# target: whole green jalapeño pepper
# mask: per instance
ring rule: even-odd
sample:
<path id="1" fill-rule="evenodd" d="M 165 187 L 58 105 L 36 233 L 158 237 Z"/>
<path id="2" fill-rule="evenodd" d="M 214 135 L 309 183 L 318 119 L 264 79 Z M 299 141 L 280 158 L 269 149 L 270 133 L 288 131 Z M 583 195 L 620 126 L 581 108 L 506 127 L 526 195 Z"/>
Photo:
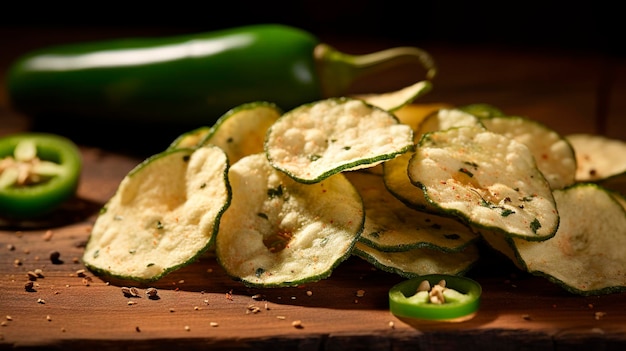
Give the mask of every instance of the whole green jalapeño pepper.
<path id="1" fill-rule="evenodd" d="M 9 219 L 33 219 L 49 213 L 74 196 L 78 186 L 81 172 L 82 162 L 80 151 L 76 145 L 68 139 L 58 135 L 46 133 L 19 133 L 0 138 L 0 218 Z"/>
<path id="2" fill-rule="evenodd" d="M 432 78 L 436 71 L 434 62 L 428 53 L 418 48 L 402 47 L 364 55 L 348 55 L 331 48 L 306 31 L 284 25 L 264 24 L 165 38 L 129 38 L 45 48 L 18 59 L 10 68 L 7 78 L 7 92 L 14 108 L 35 117 L 54 115 L 59 121 L 99 119 L 112 122 L 133 122 L 182 126 L 189 128 L 210 124 L 231 108 L 247 102 L 263 100 L 275 103 L 283 109 L 289 109 L 321 98 L 342 95 L 356 78 L 386 69 L 394 65 L 417 62 L 426 69 L 428 78 Z"/>

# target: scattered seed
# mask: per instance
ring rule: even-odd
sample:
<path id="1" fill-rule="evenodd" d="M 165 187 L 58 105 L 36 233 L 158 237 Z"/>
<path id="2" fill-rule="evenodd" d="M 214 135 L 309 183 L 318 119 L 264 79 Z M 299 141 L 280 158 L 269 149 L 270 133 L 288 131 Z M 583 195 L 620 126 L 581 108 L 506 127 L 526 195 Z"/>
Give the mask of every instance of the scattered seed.
<path id="1" fill-rule="evenodd" d="M 43 278 L 44 276 L 43 274 L 43 270 L 38 268 L 39 269 L 35 269 L 34 272 L 37 276 L 39 278 Z"/>
<path id="2" fill-rule="evenodd" d="M 220 325 L 216 322 L 210 322 L 210 326 L 213 327 L 217 327 Z"/>
<path id="3" fill-rule="evenodd" d="M 34 282 L 31 280 L 30 280 L 25 283 L 25 290 L 30 292 L 33 291 L 34 291 Z"/>
<path id="4" fill-rule="evenodd" d="M 0 326 L 2 326 L 3 327 L 8 325 L 9 324 L 5 321 L 1 321 L 3 322 L 0 322 Z"/>
<path id="5" fill-rule="evenodd" d="M 606 312 L 595 312 L 595 318 L 596 320 L 600 320 L 602 318 L 606 315 Z"/>
<path id="6" fill-rule="evenodd" d="M 31 281 L 35 281 L 38 277 L 36 273 L 32 271 L 28 271 L 27 274 L 28 279 Z"/>
<path id="7" fill-rule="evenodd" d="M 262 295 L 260 294 L 256 294 L 251 297 L 251 298 L 255 300 L 258 300 L 262 299 Z"/>
<path id="8" fill-rule="evenodd" d="M 37 303 L 41 304 L 45 304 L 46 303 L 44 299 L 38 298 Z"/>
<path id="9" fill-rule="evenodd" d="M 175 309 L 174 308 L 170 308 L 169 311 L 171 313 L 175 312 Z"/>
<path id="10" fill-rule="evenodd" d="M 389 321 L 388 326 L 390 327 L 388 328 L 394 329 L 395 327 L 395 323 L 393 321 Z"/>
<path id="11" fill-rule="evenodd" d="M 46 317 L 47 321 L 52 321 L 52 319 L 50 315 L 47 315 Z"/>
<path id="12" fill-rule="evenodd" d="M 158 292 L 156 288 L 150 287 L 146 289 L 146 294 L 150 299 L 154 299 L 158 298 Z"/>
<path id="13" fill-rule="evenodd" d="M 255 314 L 261 312 L 261 310 L 258 306 L 252 305 L 248 305 L 247 307 L 246 314 L 250 313 L 254 313 Z"/>
<path id="14" fill-rule="evenodd" d="M 313 292 L 309 290 L 306 292 L 307 296 L 312 296 Z"/>
<path id="15" fill-rule="evenodd" d="M 135 305 L 137 302 L 130 300 L 128 302 L 127 300 L 127 305 L 131 306 L 129 305 Z"/>
<path id="16" fill-rule="evenodd" d="M 194 310 L 196 310 L 196 311 L 200 310 L 200 307 L 196 306 L 194 306 Z"/>
<path id="17" fill-rule="evenodd" d="M 12 317 L 13 316 L 7 315 L 6 314 L 5 319 L 8 321 L 12 321 L 13 320 Z"/>
<path id="18" fill-rule="evenodd" d="M 44 241 L 49 241 L 51 240 L 53 235 L 53 231 L 52 230 L 48 230 L 44 233 L 43 238 Z"/>
<path id="19" fill-rule="evenodd" d="M 79 277 L 85 277 L 86 275 L 86 273 L 84 269 L 80 269 L 76 271 L 76 275 Z"/>
<path id="20" fill-rule="evenodd" d="M 184 328 L 186 331 L 190 331 L 190 327 L 189 326 L 185 326 Z"/>
<path id="21" fill-rule="evenodd" d="M 528 320 L 531 320 L 531 318 L 529 314 L 523 314 L 522 317 L 522 319 L 530 321 Z"/>
<path id="22" fill-rule="evenodd" d="M 80 259 L 77 257 L 73 257 L 73 260 L 72 258 L 73 263 L 77 264 L 80 263 Z"/>
<path id="23" fill-rule="evenodd" d="M 16 258 L 13 263 L 14 266 L 17 267 L 22 265 L 22 264 L 21 260 Z"/>
<path id="24" fill-rule="evenodd" d="M 287 318 L 284 316 L 276 316 L 276 318 L 281 320 L 285 320 Z"/>
<path id="25" fill-rule="evenodd" d="M 15 246 L 12 244 L 7 244 L 7 248 L 9 251 L 13 251 L 15 250 Z"/>
<path id="26" fill-rule="evenodd" d="M 297 329 L 301 329 L 305 327 L 302 324 L 301 320 L 296 320 L 292 322 L 292 326 Z"/>
<path id="27" fill-rule="evenodd" d="M 121 290 L 124 295 L 128 297 L 137 297 L 139 294 L 138 289 L 134 287 L 122 287 Z"/>
<path id="28" fill-rule="evenodd" d="M 356 295 L 358 297 L 363 297 L 365 295 L 365 291 L 361 289 L 362 290 L 357 290 Z"/>
<path id="29" fill-rule="evenodd" d="M 60 252 L 56 251 L 54 251 L 50 253 L 50 259 L 53 264 L 62 264 L 63 262 L 64 261 L 60 260 L 60 256 L 61 256 Z"/>

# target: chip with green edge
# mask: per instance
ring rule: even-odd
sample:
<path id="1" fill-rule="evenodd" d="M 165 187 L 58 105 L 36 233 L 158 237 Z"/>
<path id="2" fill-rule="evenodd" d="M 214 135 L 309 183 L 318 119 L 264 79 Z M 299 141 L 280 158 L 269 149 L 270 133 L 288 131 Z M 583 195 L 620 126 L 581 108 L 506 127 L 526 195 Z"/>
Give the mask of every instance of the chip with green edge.
<path id="1" fill-rule="evenodd" d="M 219 147 L 206 146 L 196 149 L 179 149 L 169 150 L 152 156 L 135 167 L 121 182 L 115 194 L 106 204 L 94 223 L 83 257 L 84 264 L 94 272 L 123 279 L 145 282 L 158 280 L 168 273 L 193 262 L 203 253 L 210 249 L 214 241 L 220 219 L 230 202 L 231 192 L 227 178 L 228 162 L 226 155 Z"/>
<path id="2" fill-rule="evenodd" d="M 570 134 L 565 137 L 573 147 L 577 159 L 576 180 L 580 182 L 602 182 L 612 178 L 626 178 L 626 142 L 601 135 L 580 133 L 578 134 Z"/>
<path id="3" fill-rule="evenodd" d="M 193 148 L 200 146 L 206 137 L 212 132 L 212 128 L 208 126 L 202 126 L 192 130 L 184 133 L 179 136 L 169 145 L 168 149 Z"/>
<path id="4" fill-rule="evenodd" d="M 432 90 L 432 83 L 429 81 L 420 81 L 399 90 L 380 94 L 365 94 L 352 96 L 355 98 L 363 100 L 367 103 L 388 111 L 396 111 L 408 104 L 412 103 L 416 99 Z"/>
<path id="5" fill-rule="evenodd" d="M 496 116 L 498 117 L 486 118 L 481 119 L 482 124 L 489 130 L 506 136 L 514 139 L 526 145 L 534 155 L 537 166 L 544 176 L 548 181 L 553 189 L 560 189 L 573 184 L 575 179 L 577 164 L 573 148 L 565 138 L 555 131 L 540 122 L 523 117 L 517 116 Z"/>
<path id="6" fill-rule="evenodd" d="M 361 195 L 365 208 L 366 215 L 364 229 L 359 240 L 378 250 L 387 252 L 398 251 L 405 251 L 416 248 L 428 248 L 451 252 L 462 250 L 479 237 L 467 227 L 457 220 L 449 217 L 443 217 L 412 209 L 400 201 L 386 189 L 381 176 L 360 171 L 354 171 L 344 173 Z"/>
<path id="7" fill-rule="evenodd" d="M 426 248 L 418 248 L 406 251 L 398 252 L 384 252 L 376 249 L 362 242 L 357 242 L 354 251 L 354 255 L 367 261 L 375 267 L 383 271 L 396 274 L 406 278 L 411 278 L 428 274 L 439 274 L 462 275 L 471 269 L 478 261 L 480 257 L 479 250 L 475 244 L 470 244 L 460 251 L 454 252 L 442 252 L 441 250 Z"/>
<path id="8" fill-rule="evenodd" d="M 411 182 L 423 189 L 426 199 L 446 212 L 459 217 L 472 226 L 500 231 L 507 235 L 526 238 L 528 240 L 545 240 L 553 236 L 558 228 L 559 216 L 551 189 L 547 181 L 537 167 L 533 155 L 525 145 L 503 135 L 475 127 L 460 127 L 424 134 L 408 166 L 408 174 Z"/>
<path id="9" fill-rule="evenodd" d="M 219 146 L 225 151 L 228 156 L 230 163 L 233 164 L 240 159 L 245 156 L 263 152 L 263 145 L 266 133 L 269 127 L 282 115 L 282 111 L 278 106 L 273 103 L 261 101 L 240 105 L 230 110 L 217 120 L 213 127 L 213 132 L 202 142 Z"/>
<path id="10" fill-rule="evenodd" d="M 354 246 L 363 229 L 364 217 L 363 203 L 359 194 L 344 175 L 340 173 L 314 184 L 304 184 L 294 180 L 270 165 L 264 153 L 244 157 L 232 165 L 229 172 L 229 178 L 233 194 L 231 204 L 221 220 L 215 248 L 216 257 L 227 273 L 247 286 L 268 287 L 294 286 L 327 278 L 338 264 L 350 256 Z"/>
<path id="11" fill-rule="evenodd" d="M 554 194 L 561 217 L 561 223 L 555 237 L 541 242 L 531 242 L 517 238 L 511 240 L 519 258 L 527 270 L 534 274 L 546 277 L 572 293 L 583 295 L 596 295 L 626 291 L 626 257 L 623 252 L 626 245 L 626 212 L 620 203 L 613 197 L 611 193 L 599 185 L 591 183 L 579 183 L 566 189 L 555 190 Z"/>
<path id="12" fill-rule="evenodd" d="M 408 165 L 412 155 L 411 153 L 405 153 L 383 164 L 383 171 L 385 183 L 390 192 L 410 207 L 423 211 L 445 215 L 446 213 L 426 200 L 425 195 L 422 189 L 414 185 L 409 178 L 407 172 Z M 470 114 L 454 108 L 442 108 L 431 113 L 422 120 L 416 127 L 414 133 L 417 143 L 423 134 L 428 132 L 448 129 L 453 127 L 468 126 L 482 126 L 478 118 Z"/>
<path id="13" fill-rule="evenodd" d="M 474 115 L 479 118 L 487 118 L 505 116 L 505 113 L 497 107 L 493 105 L 486 103 L 472 103 L 474 104 L 469 104 L 456 107 L 461 110 Z"/>
<path id="14" fill-rule="evenodd" d="M 413 130 L 408 126 L 400 123 L 393 114 L 357 99 L 343 98 L 333 98 L 303 105 L 282 115 L 269 129 L 265 141 L 265 151 L 271 165 L 280 170 L 299 182 L 306 183 L 315 183 L 343 171 L 372 167 L 414 149 Z"/>

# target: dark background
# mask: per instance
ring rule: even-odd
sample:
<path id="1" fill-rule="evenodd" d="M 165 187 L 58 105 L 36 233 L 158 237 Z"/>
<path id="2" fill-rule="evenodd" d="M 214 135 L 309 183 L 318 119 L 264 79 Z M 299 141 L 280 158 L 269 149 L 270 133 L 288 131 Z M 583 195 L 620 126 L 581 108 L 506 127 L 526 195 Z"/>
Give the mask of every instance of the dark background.
<path id="1" fill-rule="evenodd" d="M 529 46 L 537 48 L 598 51 L 619 55 L 624 54 L 622 15 L 618 2 L 592 1 L 577 2 L 571 1 L 387 1 L 362 0 L 248 1 L 234 0 L 221 2 L 204 1 L 123 2 L 80 2 L 65 5 L 52 1 L 41 4 L 34 2 L 5 2 L 0 13 L 0 35 L 11 36 L 17 40 L 22 35 L 32 35 L 34 29 L 41 29 L 40 35 L 44 37 L 49 28 L 75 30 L 80 40 L 79 32 L 88 28 L 93 34 L 93 28 L 110 29 L 102 36 L 115 36 L 147 34 L 156 35 L 206 31 L 248 24 L 274 22 L 293 25 L 310 31 L 322 38 L 329 36 L 349 38 L 353 37 L 396 41 L 400 43 L 418 44 L 432 42 L 461 45 Z"/>

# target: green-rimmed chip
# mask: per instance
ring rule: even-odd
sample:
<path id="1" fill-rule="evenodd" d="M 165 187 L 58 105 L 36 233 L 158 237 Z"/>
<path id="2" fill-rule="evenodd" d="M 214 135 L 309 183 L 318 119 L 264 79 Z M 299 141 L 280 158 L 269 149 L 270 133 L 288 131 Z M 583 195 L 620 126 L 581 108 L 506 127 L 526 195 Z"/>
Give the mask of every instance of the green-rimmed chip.
<path id="1" fill-rule="evenodd" d="M 299 183 L 271 166 L 264 153 L 246 156 L 231 166 L 229 176 L 233 195 L 231 205 L 222 218 L 216 241 L 216 254 L 219 261 L 229 275 L 250 286 L 269 287 L 292 286 L 325 278 L 330 275 L 334 267 L 349 256 L 363 228 L 364 218 L 363 203 L 357 191 L 343 174 L 337 174 L 315 184 Z"/>
<path id="2" fill-rule="evenodd" d="M 420 81 L 396 91 L 379 94 L 368 94 L 356 95 L 353 97 L 364 100 L 367 103 L 388 111 L 395 111 L 414 101 L 414 100 L 432 90 L 432 83 L 429 81 Z"/>
<path id="3" fill-rule="evenodd" d="M 210 248 L 217 230 L 220 218 L 229 204 L 231 193 L 227 180 L 228 160 L 223 151 L 214 145 L 194 149 L 174 149 L 152 156 L 137 166 L 123 179 L 114 195 L 108 202 L 95 222 L 83 256 L 83 261 L 88 268 L 96 272 L 124 279 L 139 281 L 153 281 L 176 269 L 192 262 L 201 254 Z"/>
<path id="4" fill-rule="evenodd" d="M 479 251 L 476 245 L 472 244 L 467 246 L 462 250 L 457 252 L 443 252 L 437 249 L 420 248 L 399 252 L 384 252 L 376 249 L 362 242 L 357 242 L 353 254 L 367 261 L 380 270 L 395 274 L 407 278 L 411 278 L 428 274 L 442 274 L 461 275 L 465 273 L 473 267 L 479 259 Z"/>
<path id="5" fill-rule="evenodd" d="M 268 131 L 265 143 L 265 150 L 271 165 L 298 181 L 304 183 L 314 183 L 345 170 L 352 170 L 371 167 L 393 158 L 414 148 L 413 133 L 410 127 L 400 123 L 393 114 L 357 99 L 343 98 L 334 98 L 303 105 L 286 113 L 273 124 Z"/>
<path id="6" fill-rule="evenodd" d="M 626 291 L 626 256 L 623 251 L 626 246 L 626 212 L 620 203 L 614 198 L 610 192 L 600 186 L 590 183 L 581 183 L 562 190 L 556 190 L 554 194 L 561 217 L 559 229 L 554 237 L 542 242 L 531 242 L 517 238 L 511 239 L 518 256 L 525 267 L 531 273 L 547 277 L 572 293 L 584 295 L 594 295 Z"/>
<path id="7" fill-rule="evenodd" d="M 405 251 L 416 248 L 428 248 L 451 252 L 461 250 L 479 237 L 467 227 L 456 219 L 434 215 L 409 208 L 386 189 L 381 176 L 360 171 L 344 173 L 360 193 L 364 203 L 366 215 L 364 230 L 359 240 L 379 250 L 388 252 L 395 251 Z"/>
<path id="8" fill-rule="evenodd" d="M 263 146 L 266 133 L 269 127 L 281 116 L 282 112 L 275 104 L 269 102 L 259 101 L 240 105 L 230 110 L 221 117 L 218 120 L 213 127 L 213 131 L 203 142 L 219 146 L 225 151 L 231 164 L 245 156 L 263 152 Z"/>
<path id="9" fill-rule="evenodd" d="M 511 236 L 522 237 L 528 240 L 545 240 L 554 235 L 559 224 L 559 216 L 549 184 L 537 167 L 533 155 L 525 145 L 503 135 L 475 127 L 460 127 L 425 134 L 408 165 L 408 175 L 412 182 L 424 189 L 427 200 L 444 210 L 465 220 L 471 225 L 481 228 L 497 230 Z"/>
<path id="10" fill-rule="evenodd" d="M 169 145 L 168 149 L 193 148 L 200 146 L 202 143 L 212 131 L 212 128 L 208 126 L 202 126 L 192 130 L 184 133 L 179 136 Z"/>
<path id="11" fill-rule="evenodd" d="M 603 183 L 607 182 L 616 183 L 626 183 L 626 142 L 601 135 L 587 134 L 582 133 L 567 135 L 566 138 L 573 147 L 577 159 L 576 180 L 580 182 L 596 182 Z"/>
<path id="12" fill-rule="evenodd" d="M 565 138 L 555 131 L 543 124 L 525 117 L 513 116 L 497 116 L 499 117 L 485 118 L 480 120 L 488 130 L 501 134 L 514 139 L 526 145 L 534 155 L 538 168 L 543 174 L 550 184 L 553 189 L 560 189 L 573 184 L 575 181 L 576 167 L 576 159 L 573 148 Z"/>
<path id="13" fill-rule="evenodd" d="M 412 155 L 411 153 L 405 153 L 383 164 L 384 178 L 385 183 L 390 192 L 410 207 L 423 211 L 445 215 L 446 213 L 426 200 L 425 195 L 422 189 L 414 185 L 409 178 L 407 172 L 408 165 Z M 441 108 L 427 115 L 416 127 L 415 132 L 416 144 L 423 134 L 429 132 L 448 129 L 453 127 L 470 126 L 474 126 L 481 127 L 482 125 L 477 117 L 463 111 L 453 108 Z"/>

